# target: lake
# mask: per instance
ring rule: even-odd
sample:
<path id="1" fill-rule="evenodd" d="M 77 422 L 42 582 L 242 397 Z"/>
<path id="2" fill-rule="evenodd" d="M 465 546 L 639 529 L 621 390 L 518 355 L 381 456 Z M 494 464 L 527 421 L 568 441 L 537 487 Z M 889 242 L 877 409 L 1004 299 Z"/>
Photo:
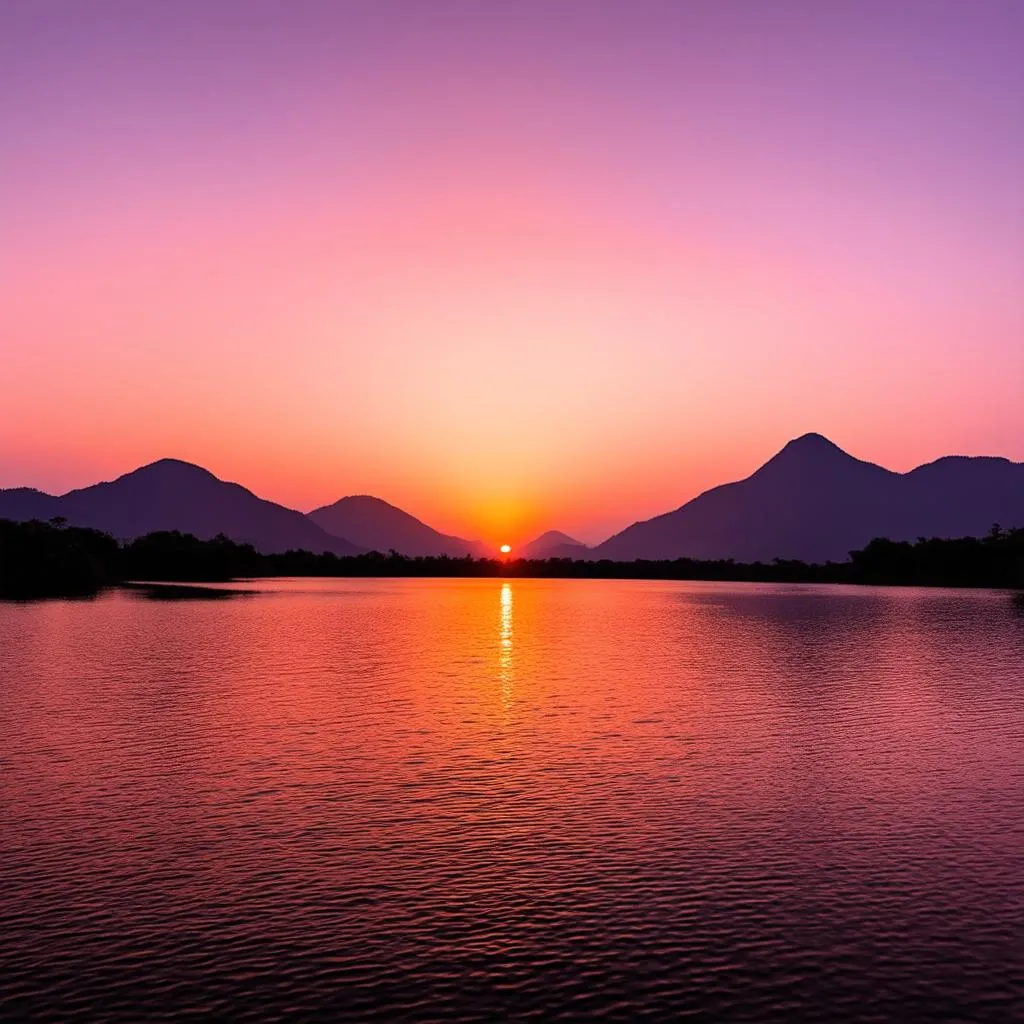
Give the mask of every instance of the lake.
<path id="1" fill-rule="evenodd" d="M 706 1019 L 711 1020 L 1009 1020 L 1024 1017 L 1024 612 L 1006 593 L 620 581 L 380 580 L 271 580 L 235 586 L 257 592 L 221 601 L 159 601 L 120 591 L 90 601 L 0 605 L 0 1019 L 140 1021 L 185 1016 L 248 1020 Z"/>

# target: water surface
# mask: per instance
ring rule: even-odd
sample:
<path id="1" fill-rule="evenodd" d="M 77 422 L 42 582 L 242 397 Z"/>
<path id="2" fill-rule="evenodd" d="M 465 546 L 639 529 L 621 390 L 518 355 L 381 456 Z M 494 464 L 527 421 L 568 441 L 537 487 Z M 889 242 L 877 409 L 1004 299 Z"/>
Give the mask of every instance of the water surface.
<path id="1" fill-rule="evenodd" d="M 1024 615 L 1005 594 L 621 581 L 293 580 L 241 585 L 262 592 L 225 601 L 154 601 L 122 592 L 87 601 L 0 606 L 0 1019 L 140 1021 L 189 1015 L 247 1019 L 562 1019 L 1009 1020 L 1024 1017 Z"/>

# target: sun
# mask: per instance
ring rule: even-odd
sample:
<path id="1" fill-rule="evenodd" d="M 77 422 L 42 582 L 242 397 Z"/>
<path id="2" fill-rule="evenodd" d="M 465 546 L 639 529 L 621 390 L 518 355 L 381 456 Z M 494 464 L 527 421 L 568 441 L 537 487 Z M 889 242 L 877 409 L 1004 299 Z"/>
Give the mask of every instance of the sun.
<path id="1" fill-rule="evenodd" d="M 499 550 L 503 554 L 509 554 L 511 551 L 511 546 L 507 543 L 501 545 Z"/>

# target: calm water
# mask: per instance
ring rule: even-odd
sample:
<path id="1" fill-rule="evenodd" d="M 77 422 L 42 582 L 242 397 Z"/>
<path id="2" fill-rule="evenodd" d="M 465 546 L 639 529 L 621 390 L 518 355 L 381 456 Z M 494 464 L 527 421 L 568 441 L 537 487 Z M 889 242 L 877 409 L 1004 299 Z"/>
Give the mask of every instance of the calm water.
<path id="1" fill-rule="evenodd" d="M 216 602 L 157 602 L 121 593 L 90 601 L 0 606 L 0 1019 L 147 1020 L 190 1014 L 244 1020 L 299 1019 L 702 1018 L 720 1020 L 1007 1020 L 1024 1018 L 1024 617 L 1005 594 L 603 581 L 293 581 L 260 584 L 261 594 Z"/>

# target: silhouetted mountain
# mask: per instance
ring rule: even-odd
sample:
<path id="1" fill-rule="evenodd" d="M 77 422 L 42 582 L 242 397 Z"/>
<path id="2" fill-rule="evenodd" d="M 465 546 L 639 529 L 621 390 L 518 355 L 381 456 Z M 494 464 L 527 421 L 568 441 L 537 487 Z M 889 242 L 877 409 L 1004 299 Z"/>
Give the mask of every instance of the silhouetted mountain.
<path id="1" fill-rule="evenodd" d="M 477 542 L 442 534 L 406 512 L 376 497 L 365 495 L 343 497 L 333 504 L 316 509 L 307 515 L 311 521 L 330 533 L 344 537 L 368 550 L 375 550 L 385 553 L 392 550 L 410 556 L 447 555 L 455 558 L 467 555 L 479 556 L 486 553 L 484 546 Z"/>
<path id="2" fill-rule="evenodd" d="M 862 548 L 875 536 L 897 541 L 928 537 L 983 536 L 996 521 L 1006 527 L 1024 526 L 1024 465 L 999 458 L 948 457 L 902 475 L 853 457 L 819 434 L 808 434 L 792 441 L 747 479 L 710 489 L 676 510 L 633 525 L 594 548 L 590 557 L 622 560 L 687 558 L 750 561 L 778 558 L 810 561 L 845 560 L 851 550 Z"/>
<path id="3" fill-rule="evenodd" d="M 566 534 L 555 529 L 544 533 L 514 553 L 518 557 L 529 559 L 569 558 L 578 559 L 586 558 L 590 549 L 585 545 Z"/>
<path id="4" fill-rule="evenodd" d="M 238 484 L 223 481 L 201 467 L 173 459 L 163 459 L 108 482 L 100 483 L 56 497 L 26 488 L 0 491 L 0 516 L 16 520 L 64 518 L 72 525 L 102 530 L 119 539 L 129 539 L 153 532 L 177 530 L 205 540 L 222 534 L 234 540 L 251 544 L 259 551 L 269 553 L 301 548 L 317 552 L 329 551 L 339 555 L 352 554 L 361 550 L 349 541 L 330 534 L 299 512 L 260 498 Z"/>
<path id="5" fill-rule="evenodd" d="M 46 521 L 61 514 L 58 507 L 60 499 L 44 492 L 27 487 L 0 489 L 0 516 L 16 521 L 27 521 L 35 519 Z"/>

